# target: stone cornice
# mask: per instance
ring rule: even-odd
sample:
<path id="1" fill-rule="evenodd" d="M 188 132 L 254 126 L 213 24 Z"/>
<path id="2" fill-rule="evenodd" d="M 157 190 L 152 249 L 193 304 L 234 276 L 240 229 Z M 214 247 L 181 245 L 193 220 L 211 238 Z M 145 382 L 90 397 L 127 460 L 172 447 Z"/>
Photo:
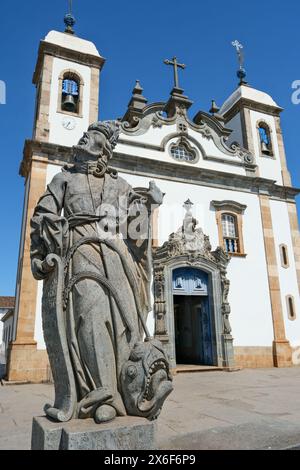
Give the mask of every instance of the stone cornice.
<path id="1" fill-rule="evenodd" d="M 44 161 L 48 163 L 56 163 L 62 165 L 71 162 L 72 156 L 72 147 L 63 146 L 56 144 L 45 142 L 30 140 L 26 140 L 25 143 L 23 153 L 23 159 L 20 165 L 19 174 L 23 177 L 27 178 L 31 167 L 31 162 L 33 157 L 37 157 Z"/>
<path id="2" fill-rule="evenodd" d="M 225 122 L 230 121 L 242 108 L 247 108 L 252 110 L 257 111 L 274 116 L 278 117 L 283 110 L 284 109 L 279 107 L 268 105 L 251 100 L 247 98 L 241 98 L 223 115 Z"/>
<path id="3" fill-rule="evenodd" d="M 88 65 L 97 68 L 101 70 L 105 62 L 104 58 L 66 48 L 58 45 L 49 43 L 41 40 L 38 53 L 38 59 L 33 77 L 33 84 L 37 84 L 39 80 L 40 75 L 43 65 L 43 61 L 45 54 L 68 60 L 85 65 Z"/>
<path id="4" fill-rule="evenodd" d="M 170 162 L 153 160 L 148 158 L 142 158 L 136 155 L 130 155 L 118 152 L 115 152 L 113 157 L 110 163 L 112 167 L 121 172 L 154 178 L 210 187 L 226 189 L 260 195 L 266 195 L 272 198 L 293 203 L 295 202 L 295 197 L 300 193 L 300 189 L 277 185 L 275 181 L 259 177 L 240 175 L 196 167 L 192 165 L 174 163 Z M 21 176 L 26 177 L 30 170 L 32 157 L 37 157 L 50 164 L 58 164 L 63 165 L 72 161 L 72 148 L 55 144 L 29 140 L 26 140 L 25 144 L 23 161 L 21 162 L 20 171 Z"/>
<path id="5" fill-rule="evenodd" d="M 211 204 L 215 209 L 220 210 L 231 210 L 234 212 L 242 214 L 247 208 L 247 206 L 239 203 L 239 202 L 229 200 L 219 201 L 215 201 L 215 200 L 211 202 Z"/>

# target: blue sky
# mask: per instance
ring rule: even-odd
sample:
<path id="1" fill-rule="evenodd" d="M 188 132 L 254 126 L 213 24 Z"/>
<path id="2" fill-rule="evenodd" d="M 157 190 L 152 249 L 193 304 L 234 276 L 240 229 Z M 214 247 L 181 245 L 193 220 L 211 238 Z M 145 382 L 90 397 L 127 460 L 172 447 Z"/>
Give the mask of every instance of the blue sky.
<path id="1" fill-rule="evenodd" d="M 102 73 L 100 96 L 100 119 L 116 118 L 124 114 L 136 78 L 140 80 L 149 101 L 163 101 L 167 99 L 172 86 L 172 69 L 163 64 L 164 59 L 176 56 L 187 65 L 186 71 L 180 73 L 180 83 L 194 103 L 190 111 L 192 117 L 199 109 L 208 110 L 213 98 L 220 104 L 231 94 L 237 85 L 236 72 L 237 66 L 235 52 L 231 45 L 231 40 L 238 39 L 245 45 L 246 65 L 249 83 L 254 87 L 269 93 L 286 111 L 281 115 L 289 168 L 292 174 L 294 186 L 300 187 L 300 175 L 298 159 L 298 149 L 300 141 L 300 107 L 291 103 L 291 85 L 294 80 L 300 80 L 299 57 L 300 30 L 299 26 L 300 6 L 295 0 L 242 2 L 233 0 L 208 2 L 196 0 L 138 0 L 108 2 L 97 0 L 74 0 L 74 13 L 77 19 L 76 32 L 78 36 L 91 40 L 96 44 L 99 51 L 107 60 Z M 37 56 L 39 42 L 51 29 L 62 30 L 64 25 L 62 19 L 67 9 L 67 0 L 53 0 L 49 1 L 31 0 L 27 2 L 16 0 L 12 2 L 1 2 L 0 45 L 1 49 L 0 80 L 5 81 L 7 88 L 7 105 L 0 105 L 0 130 L 1 136 L 0 209 L 1 219 L 0 242 L 0 295 L 14 295 L 24 188 L 24 181 L 17 175 L 25 139 L 32 136 L 35 90 L 31 82 Z"/>

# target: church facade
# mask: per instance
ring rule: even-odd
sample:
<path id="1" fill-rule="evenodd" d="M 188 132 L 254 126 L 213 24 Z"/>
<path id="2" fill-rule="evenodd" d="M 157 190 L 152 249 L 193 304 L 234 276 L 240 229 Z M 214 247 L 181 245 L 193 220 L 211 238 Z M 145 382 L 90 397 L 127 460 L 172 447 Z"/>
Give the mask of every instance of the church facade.
<path id="1" fill-rule="evenodd" d="M 167 101 L 148 104 L 139 81 L 135 86 L 127 109 L 121 122 L 121 134 L 110 165 L 134 187 L 148 187 L 153 180 L 165 194 L 163 205 L 155 211 L 152 222 L 153 252 L 153 310 L 149 313 L 148 326 L 152 334 L 162 341 L 174 370 L 181 364 L 229 368 L 236 367 L 287 367 L 300 364 L 300 239 L 295 198 L 299 191 L 293 187 L 287 165 L 280 122 L 281 109 L 270 96 L 249 86 L 242 79 L 240 85 L 219 109 L 214 103 L 210 113 L 199 111 L 193 119 L 188 113 L 192 103 L 176 82 Z M 13 336 L 9 349 L 7 374 L 8 380 L 40 382 L 48 379 L 50 374 L 43 336 L 41 314 L 42 282 L 34 281 L 30 266 L 30 220 L 38 200 L 54 176 L 64 165 L 72 162 L 72 146 L 76 144 L 91 123 L 98 120 L 100 74 L 105 61 L 92 43 L 67 32 L 51 31 L 40 44 L 33 80 L 37 90 L 33 139 L 26 141 L 20 171 L 25 180 L 25 196 L 17 281 Z M 183 234 L 182 228 L 186 222 L 192 229 L 189 241 Z"/>

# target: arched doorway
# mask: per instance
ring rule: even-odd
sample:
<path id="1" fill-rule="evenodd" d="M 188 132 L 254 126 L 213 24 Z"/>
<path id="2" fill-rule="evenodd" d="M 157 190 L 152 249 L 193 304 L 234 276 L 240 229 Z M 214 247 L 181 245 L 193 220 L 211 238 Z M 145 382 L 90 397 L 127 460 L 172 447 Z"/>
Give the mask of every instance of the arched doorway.
<path id="1" fill-rule="evenodd" d="M 184 364 L 205 365 L 210 366 L 214 365 L 214 352 L 215 348 L 214 339 L 215 335 L 213 334 L 214 324 L 211 313 L 209 297 L 209 283 L 208 274 L 196 268 L 184 267 L 186 268 L 178 268 L 173 271 L 173 278 L 172 282 L 173 286 L 174 322 L 175 332 L 175 347 L 176 361 L 177 365 Z"/>
<path id="2" fill-rule="evenodd" d="M 233 339 L 229 320 L 230 308 L 228 297 L 230 283 L 226 275 L 229 258 L 227 253 L 220 247 L 213 252 L 208 238 L 201 229 L 192 226 L 192 233 L 188 240 L 182 227 L 176 232 L 171 234 L 168 241 L 154 251 L 153 257 L 155 337 L 160 340 L 169 359 L 172 369 L 181 364 L 209 365 L 221 367 L 233 367 L 234 362 Z"/>

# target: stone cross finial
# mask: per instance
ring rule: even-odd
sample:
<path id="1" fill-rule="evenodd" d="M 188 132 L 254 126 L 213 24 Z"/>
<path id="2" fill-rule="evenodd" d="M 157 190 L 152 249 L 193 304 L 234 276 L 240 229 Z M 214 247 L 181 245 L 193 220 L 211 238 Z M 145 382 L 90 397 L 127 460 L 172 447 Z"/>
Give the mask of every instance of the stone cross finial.
<path id="1" fill-rule="evenodd" d="M 183 206 L 187 212 L 190 212 L 192 208 L 193 204 L 194 205 L 192 201 L 189 199 L 186 201 L 185 202 Z"/>
<path id="2" fill-rule="evenodd" d="M 244 46 L 237 40 L 236 40 L 232 42 L 232 46 L 235 47 L 235 48 L 237 52 L 239 65 L 239 69 L 237 73 L 237 75 L 240 80 L 239 86 L 240 85 L 244 85 L 248 83 L 245 81 L 246 75 L 246 71 L 244 67 L 244 56 L 243 52 Z"/>
<path id="3" fill-rule="evenodd" d="M 170 65 L 174 67 L 174 87 L 176 88 L 180 88 L 179 85 L 178 72 L 178 68 L 185 69 L 186 67 L 186 65 L 185 64 L 181 64 L 177 62 L 177 58 L 175 57 L 174 56 L 172 60 L 165 59 L 164 62 L 166 65 Z"/>
<path id="4" fill-rule="evenodd" d="M 235 47 L 238 55 L 238 57 L 240 68 L 243 68 L 244 62 L 244 58 L 242 50 L 243 50 L 243 45 L 237 40 L 236 40 L 232 42 L 233 47 Z"/>
<path id="5" fill-rule="evenodd" d="M 72 12 L 73 2 L 72 0 L 68 0 L 68 12 L 65 16 L 64 18 L 64 22 L 66 27 L 65 32 L 70 34 L 74 34 L 74 31 L 73 26 L 75 25 L 76 21 L 74 17 Z"/>

